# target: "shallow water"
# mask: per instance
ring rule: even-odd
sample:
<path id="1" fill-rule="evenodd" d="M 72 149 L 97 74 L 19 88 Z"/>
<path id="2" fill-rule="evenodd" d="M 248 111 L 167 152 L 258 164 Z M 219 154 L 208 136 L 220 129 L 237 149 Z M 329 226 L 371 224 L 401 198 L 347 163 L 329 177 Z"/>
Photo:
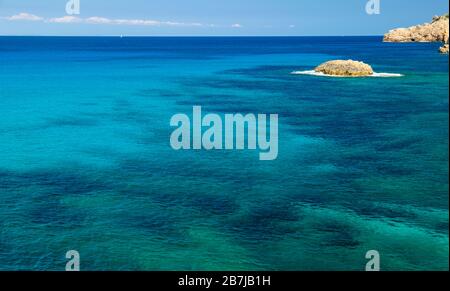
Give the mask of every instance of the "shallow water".
<path id="1" fill-rule="evenodd" d="M 386 44 L 378 37 L 242 38 L 45 38 L 0 37 L 0 269 L 64 270 L 66 251 L 73 249 L 80 251 L 82 270 L 362 270 L 366 265 L 365 253 L 371 249 L 379 250 L 383 270 L 448 270 L 448 120 L 448 57 L 436 53 L 439 44 Z M 169 120 L 174 113 L 191 113 L 193 105 L 201 105 L 205 112 L 224 113 L 278 113 L 280 120 L 279 156 L 271 162 L 258 161 L 258 151 L 175 151 L 171 149 Z M 320 63 L 336 58 L 357 59 L 372 65 L 375 71 L 402 74 L 399 78 L 330 78 L 290 74 L 294 71 L 310 70 Z"/>

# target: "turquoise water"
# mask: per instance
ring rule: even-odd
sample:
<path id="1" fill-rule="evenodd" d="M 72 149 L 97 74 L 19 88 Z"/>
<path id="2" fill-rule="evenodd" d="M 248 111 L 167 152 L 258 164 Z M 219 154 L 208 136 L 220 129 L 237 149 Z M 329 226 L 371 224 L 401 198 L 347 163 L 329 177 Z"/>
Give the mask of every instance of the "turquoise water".
<path id="1" fill-rule="evenodd" d="M 448 270 L 449 256 L 448 223 L 449 104 L 448 57 L 436 53 L 439 44 L 383 44 L 380 37 L 255 38 L 44 38 L 0 37 L 0 270 L 65 270 L 65 252 L 73 249 L 81 252 L 81 270 L 364 270 L 367 250 L 379 250 L 382 270 Z M 258 151 L 174 151 L 170 146 L 170 117 L 177 113 L 191 113 L 193 105 L 201 105 L 205 112 L 224 113 L 279 113 L 279 155 L 276 161 L 259 161 Z M 368 62 L 378 72 L 404 74 L 398 78 L 343 79 L 289 74 L 293 71 L 309 70 L 322 62 L 338 58 L 351 58 Z"/>

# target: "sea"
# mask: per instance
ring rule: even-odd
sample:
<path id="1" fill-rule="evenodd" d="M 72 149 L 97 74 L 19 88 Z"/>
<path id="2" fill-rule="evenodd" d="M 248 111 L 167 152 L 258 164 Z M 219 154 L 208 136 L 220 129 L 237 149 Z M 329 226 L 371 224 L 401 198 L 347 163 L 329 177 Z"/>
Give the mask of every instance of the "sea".
<path id="1" fill-rule="evenodd" d="M 381 36 L 353 37 L 125 37 L 0 37 L 0 270 L 64 270 L 68 261 L 66 254 L 70 249 L 80 253 L 80 270 L 209 270 L 309 271 L 314 270 L 366 270 L 368 250 L 379 253 L 381 270 L 449 270 L 449 56 L 438 54 L 439 43 L 383 44 Z M 262 162 L 256 150 L 174 150 L 170 144 L 170 118 L 177 113 L 192 114 L 193 106 L 201 106 L 204 113 L 227 114 L 279 114 L 278 158 Z M 376 73 L 373 78 L 337 78 L 311 73 L 318 64 L 335 59 L 354 59 L 370 64 Z"/>

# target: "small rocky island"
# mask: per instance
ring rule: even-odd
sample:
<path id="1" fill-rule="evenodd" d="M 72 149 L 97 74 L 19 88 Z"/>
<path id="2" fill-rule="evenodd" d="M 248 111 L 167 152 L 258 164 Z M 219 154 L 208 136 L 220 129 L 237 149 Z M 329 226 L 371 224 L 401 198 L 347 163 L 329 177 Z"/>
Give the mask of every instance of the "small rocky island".
<path id="1" fill-rule="evenodd" d="M 316 68 L 315 67 L 315 72 L 322 73 L 327 75 L 349 77 L 360 77 L 373 75 L 374 72 L 370 65 L 366 64 L 362 62 L 350 60 L 333 60 L 335 61 L 330 61 L 322 64 Z"/>
<path id="2" fill-rule="evenodd" d="M 414 26 L 407 28 L 401 28 L 392 30 L 384 36 L 384 41 L 387 42 L 443 42 L 444 44 L 440 49 L 441 53 L 449 53 L 449 15 L 447 14 L 442 16 L 435 16 L 431 23 L 427 23 L 420 25 Z"/>

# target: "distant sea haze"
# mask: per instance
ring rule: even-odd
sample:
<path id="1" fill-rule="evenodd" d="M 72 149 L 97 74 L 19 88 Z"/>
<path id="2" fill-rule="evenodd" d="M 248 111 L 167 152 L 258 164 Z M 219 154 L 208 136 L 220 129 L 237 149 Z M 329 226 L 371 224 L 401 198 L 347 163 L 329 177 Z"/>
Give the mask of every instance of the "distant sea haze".
<path id="1" fill-rule="evenodd" d="M 367 251 L 376 250 L 380 254 L 381 270 L 448 270 L 448 171 L 449 109 L 448 57 L 437 53 L 440 43 L 383 44 L 381 36 L 371 37 L 217 37 L 213 38 L 167 37 L 137 38 L 121 37 L 0 37 L 0 239 L 0 270 L 65 270 L 67 251 L 74 250 L 80 253 L 80 270 L 365 270 Z M 178 113 L 192 114 L 193 106 L 201 106 L 203 114 L 278 114 L 278 157 L 270 161 L 259 161 L 259 151 L 243 150 L 218 151 L 198 150 L 175 151 L 170 145 L 171 117 Z M 375 72 L 401 74 L 394 78 L 337 78 L 291 73 L 312 71 L 318 64 L 335 59 L 354 59 L 370 64 Z"/>

